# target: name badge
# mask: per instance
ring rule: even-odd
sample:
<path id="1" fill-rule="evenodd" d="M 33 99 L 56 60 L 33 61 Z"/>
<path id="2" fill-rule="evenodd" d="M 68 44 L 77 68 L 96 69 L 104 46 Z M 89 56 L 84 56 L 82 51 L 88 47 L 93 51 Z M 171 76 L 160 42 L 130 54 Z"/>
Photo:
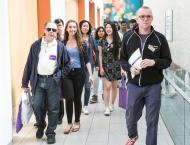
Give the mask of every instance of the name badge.
<path id="1" fill-rule="evenodd" d="M 56 56 L 54 55 L 50 55 L 49 58 L 51 60 L 56 60 Z"/>
<path id="2" fill-rule="evenodd" d="M 159 46 L 148 45 L 148 49 L 152 51 L 153 53 L 158 47 Z"/>

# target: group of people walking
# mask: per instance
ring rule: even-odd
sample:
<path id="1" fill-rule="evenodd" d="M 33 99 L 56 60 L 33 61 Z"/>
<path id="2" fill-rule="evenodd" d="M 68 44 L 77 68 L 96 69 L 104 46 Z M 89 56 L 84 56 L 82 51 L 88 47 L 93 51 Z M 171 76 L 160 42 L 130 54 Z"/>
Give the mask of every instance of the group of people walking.
<path id="1" fill-rule="evenodd" d="M 46 126 L 45 118 L 47 113 L 48 120 L 46 132 L 47 139 L 47 143 L 51 144 L 55 143 L 55 131 L 57 124 L 61 124 L 64 113 L 64 107 L 66 110 L 67 124 L 64 130 L 64 134 L 68 134 L 71 132 L 76 132 L 80 130 L 80 117 L 82 111 L 85 115 L 89 115 L 88 106 L 89 102 L 92 103 L 97 102 L 98 94 L 98 86 L 100 79 L 103 83 L 103 98 L 105 106 L 104 116 L 109 116 L 114 109 L 114 104 L 117 94 L 117 81 L 123 76 L 121 75 L 127 72 L 128 82 L 128 105 L 126 113 L 126 117 L 129 139 L 125 145 L 133 145 L 138 138 L 137 126 L 137 122 L 141 116 L 143 107 L 146 106 L 147 136 L 146 145 L 157 145 L 157 130 L 161 96 L 160 97 L 161 86 L 161 82 L 163 78 L 162 70 L 170 66 L 171 61 L 171 57 L 167 41 L 162 34 L 154 30 L 151 24 L 153 18 L 151 8 L 144 6 L 137 11 L 137 25 L 129 31 L 124 33 L 121 41 L 116 25 L 112 22 L 106 22 L 104 27 L 101 26 L 96 29 L 94 37 L 92 34 L 92 27 L 89 21 L 83 19 L 79 24 L 74 20 L 68 20 L 63 31 L 64 24 L 61 19 L 57 19 L 53 22 L 46 22 L 44 29 L 44 35 L 32 44 L 24 70 L 22 81 L 22 88 L 28 91 L 28 84 L 30 83 L 32 95 L 32 104 L 37 124 L 36 138 L 41 139 L 44 134 L 44 130 Z M 136 50 L 140 51 L 141 62 L 138 66 L 128 62 Z M 81 100 L 83 88 L 84 88 L 84 105 Z M 93 85 L 93 92 L 91 92 L 91 85 Z M 92 93 L 93 97 L 89 100 Z M 65 101 L 64 104 L 63 97 Z"/>

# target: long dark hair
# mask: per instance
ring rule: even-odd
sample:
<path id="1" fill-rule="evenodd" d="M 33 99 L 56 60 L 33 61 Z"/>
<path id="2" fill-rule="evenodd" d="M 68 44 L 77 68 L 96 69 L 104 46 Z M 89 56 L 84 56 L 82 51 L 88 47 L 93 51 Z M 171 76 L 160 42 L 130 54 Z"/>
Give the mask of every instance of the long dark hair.
<path id="1" fill-rule="evenodd" d="M 75 20 L 68 20 L 66 24 L 64 34 L 64 38 L 63 42 L 66 46 L 67 40 L 68 42 L 69 33 L 67 32 L 67 28 L 70 22 L 71 23 L 75 23 L 77 28 L 77 33 L 76 31 L 75 38 L 77 43 L 78 49 L 80 53 L 83 52 L 83 44 L 84 44 L 81 33 L 80 33 L 78 24 L 77 23 Z"/>
<path id="2" fill-rule="evenodd" d="M 121 40 L 118 33 L 117 29 L 114 23 L 110 22 L 107 22 L 105 26 L 105 29 L 108 24 L 111 25 L 112 30 L 113 44 L 113 51 L 114 59 L 116 59 L 117 61 L 119 54 L 119 49 L 121 46 Z M 105 37 L 108 36 L 106 32 L 105 34 Z"/>
<path id="3" fill-rule="evenodd" d="M 80 20 L 79 27 L 80 29 L 82 34 L 83 34 L 82 29 L 83 22 L 84 24 L 85 22 L 88 23 L 89 27 L 89 29 L 87 33 L 87 35 L 90 35 L 92 30 L 92 26 L 90 22 L 86 20 L 82 20 L 81 22 Z"/>
<path id="4" fill-rule="evenodd" d="M 95 34 L 95 39 L 98 40 L 101 38 L 98 36 L 98 31 L 100 31 L 102 29 L 104 32 L 104 34 L 103 39 L 105 37 L 105 31 L 104 27 L 101 26 L 97 28 Z"/>

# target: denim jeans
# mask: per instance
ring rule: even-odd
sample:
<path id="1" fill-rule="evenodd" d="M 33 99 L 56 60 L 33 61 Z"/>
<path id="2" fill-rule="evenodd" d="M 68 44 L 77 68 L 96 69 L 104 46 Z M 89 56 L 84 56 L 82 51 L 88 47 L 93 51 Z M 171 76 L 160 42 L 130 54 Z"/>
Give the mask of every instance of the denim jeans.
<path id="1" fill-rule="evenodd" d="M 95 95 L 99 96 L 98 95 L 98 90 L 99 92 L 98 88 L 99 90 L 99 84 L 101 83 L 99 83 L 101 80 L 98 75 L 98 71 L 95 70 L 93 74 L 94 82 L 92 90 L 92 94 Z"/>
<path id="2" fill-rule="evenodd" d="M 46 132 L 46 135 L 51 134 L 55 134 L 54 130 L 56 129 L 57 125 L 59 109 L 59 88 L 56 82 L 53 78 L 53 77 L 46 78 L 44 77 L 39 77 L 38 80 L 36 88 L 32 99 L 33 107 L 36 118 L 37 123 L 39 124 L 38 128 L 44 129 L 46 125 L 45 122 L 46 110 L 48 111 L 47 116 L 48 114 L 48 124 Z"/>
<path id="3" fill-rule="evenodd" d="M 86 71 L 86 77 L 84 87 L 85 91 L 84 89 L 84 106 L 87 106 L 89 102 L 90 95 L 91 91 L 91 82 L 89 82 L 89 74 L 87 70 Z"/>
<path id="4" fill-rule="evenodd" d="M 137 128 L 137 123 L 140 118 L 142 115 L 142 111 L 145 105 L 146 109 L 146 117 L 145 115 L 147 127 L 146 141 L 146 145 L 157 145 L 157 136 L 158 126 L 159 114 L 161 103 L 161 84 L 155 84 L 151 85 L 143 86 L 140 87 L 130 83 L 127 84 L 128 92 L 128 106 L 126 112 L 126 121 L 127 125 L 128 133 L 129 138 L 132 138 L 138 135 Z"/>

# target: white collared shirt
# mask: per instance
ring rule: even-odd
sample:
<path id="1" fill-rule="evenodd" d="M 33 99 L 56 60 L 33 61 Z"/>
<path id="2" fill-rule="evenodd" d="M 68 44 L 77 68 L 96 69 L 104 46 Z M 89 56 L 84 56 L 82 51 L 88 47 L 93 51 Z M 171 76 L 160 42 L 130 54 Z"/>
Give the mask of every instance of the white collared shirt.
<path id="1" fill-rule="evenodd" d="M 41 49 L 39 55 L 39 60 L 37 68 L 38 74 L 43 75 L 52 75 L 54 72 L 57 66 L 57 42 L 55 38 L 52 42 L 48 43 L 44 40 L 44 36 L 42 39 L 41 45 Z"/>

